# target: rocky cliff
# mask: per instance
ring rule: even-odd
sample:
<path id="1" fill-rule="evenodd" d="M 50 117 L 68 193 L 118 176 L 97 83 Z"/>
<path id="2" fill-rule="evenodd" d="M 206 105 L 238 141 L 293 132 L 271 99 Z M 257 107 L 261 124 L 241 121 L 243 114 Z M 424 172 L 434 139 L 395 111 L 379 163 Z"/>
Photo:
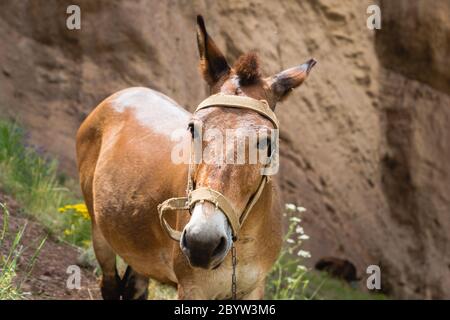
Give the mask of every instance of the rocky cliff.
<path id="1" fill-rule="evenodd" d="M 450 121 L 450 1 L 414 0 L 378 1 L 382 11 L 382 29 L 376 32 L 366 27 L 367 7 L 375 1 L 352 0 L 253 1 L 194 1 L 30 0 L 18 1 L 0 1 L 0 115 L 19 119 L 31 132 L 31 141 L 59 157 L 62 169 L 75 175 L 74 138 L 78 126 L 86 116 L 103 98 L 120 89 L 136 85 L 152 87 L 170 96 L 190 110 L 207 95 L 207 88 L 197 70 L 198 58 L 195 36 L 195 15 L 201 12 L 205 17 L 209 32 L 230 60 L 249 50 L 256 50 L 260 55 L 265 74 L 271 74 L 314 57 L 319 61 L 306 83 L 276 109 L 281 123 L 282 157 L 280 177 L 284 200 L 306 206 L 305 229 L 311 236 L 308 246 L 313 255 L 312 263 L 325 255 L 346 258 L 356 265 L 359 275 L 364 276 L 368 264 L 381 265 L 383 291 L 400 298 L 450 298 L 450 132 L 447 127 Z M 66 25 L 66 7 L 73 2 L 81 6 L 81 30 L 67 30 Z"/>

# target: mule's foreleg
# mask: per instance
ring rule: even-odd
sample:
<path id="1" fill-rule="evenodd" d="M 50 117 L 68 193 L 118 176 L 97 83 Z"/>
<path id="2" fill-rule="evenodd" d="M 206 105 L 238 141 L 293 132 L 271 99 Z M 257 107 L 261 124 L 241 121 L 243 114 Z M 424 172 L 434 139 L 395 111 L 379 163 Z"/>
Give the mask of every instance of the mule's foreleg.
<path id="1" fill-rule="evenodd" d="M 92 236 L 94 251 L 98 262 L 102 271 L 102 278 L 100 286 L 103 299 L 106 300 L 120 300 L 121 294 L 121 281 L 116 268 L 116 255 L 110 246 L 104 238 L 101 232 L 96 224 L 92 221 Z"/>
<path id="2" fill-rule="evenodd" d="M 149 278 L 141 275 L 137 273 L 129 266 L 128 266 L 122 280 L 122 296 L 123 300 L 146 300 L 148 295 L 148 290 Z"/>

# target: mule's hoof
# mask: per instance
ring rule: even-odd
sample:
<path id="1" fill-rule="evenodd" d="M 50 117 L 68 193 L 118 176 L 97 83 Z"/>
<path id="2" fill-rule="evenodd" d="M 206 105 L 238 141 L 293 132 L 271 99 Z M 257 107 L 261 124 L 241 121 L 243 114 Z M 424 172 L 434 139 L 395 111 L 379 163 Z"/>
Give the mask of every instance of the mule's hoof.
<path id="1" fill-rule="evenodd" d="M 101 290 L 102 298 L 105 300 L 120 300 L 121 296 L 121 282 L 120 278 L 117 274 L 114 278 L 108 279 L 106 278 L 102 279 L 101 286 Z"/>

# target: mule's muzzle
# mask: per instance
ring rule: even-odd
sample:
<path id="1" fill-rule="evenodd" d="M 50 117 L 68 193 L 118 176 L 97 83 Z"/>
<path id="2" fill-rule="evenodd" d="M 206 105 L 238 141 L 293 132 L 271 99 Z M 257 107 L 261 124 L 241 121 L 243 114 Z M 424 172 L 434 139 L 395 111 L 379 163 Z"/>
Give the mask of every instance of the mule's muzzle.
<path id="1" fill-rule="evenodd" d="M 192 267 L 197 267 L 207 269 L 213 269 L 219 265 L 224 259 L 228 252 L 232 242 L 231 229 L 224 214 L 219 210 L 217 210 L 212 204 L 207 203 L 203 204 L 198 204 L 195 206 L 191 220 L 186 226 L 181 236 L 180 243 L 180 247 Z"/>
<path id="2" fill-rule="evenodd" d="M 182 244 L 182 250 L 188 259 L 191 266 L 207 269 L 212 269 L 221 263 L 227 250 L 227 239 L 225 235 L 209 239 L 206 239 L 184 232 L 181 240 Z"/>

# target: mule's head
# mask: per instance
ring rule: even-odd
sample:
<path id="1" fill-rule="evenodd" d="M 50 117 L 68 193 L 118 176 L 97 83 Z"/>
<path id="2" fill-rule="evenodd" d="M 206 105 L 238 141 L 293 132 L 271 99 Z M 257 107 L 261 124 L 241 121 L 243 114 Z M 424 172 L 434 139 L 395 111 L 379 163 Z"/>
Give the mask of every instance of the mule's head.
<path id="1" fill-rule="evenodd" d="M 274 126 L 270 120 L 252 110 L 217 107 L 198 110 L 190 123 L 189 128 L 193 137 L 203 136 L 201 144 L 203 160 L 195 166 L 193 176 L 196 188 L 207 187 L 218 191 L 228 198 L 237 213 L 241 213 L 245 208 L 256 191 L 263 177 L 261 173 L 263 168 L 267 164 L 263 161 L 252 161 L 252 154 L 257 154 L 259 160 L 261 155 L 265 155 L 267 159 L 272 153 L 273 132 Z M 260 74 L 258 57 L 253 52 L 240 57 L 233 67 L 230 66 L 224 56 L 207 33 L 203 19 L 200 15 L 197 19 L 197 37 L 200 56 L 200 68 L 203 76 L 210 87 L 211 94 L 217 94 L 244 96 L 267 101 L 273 111 L 277 102 L 283 99 L 295 88 L 301 85 L 316 62 L 313 58 L 305 63 L 269 77 L 264 77 Z M 192 210 L 192 217 L 183 231 L 180 243 L 181 248 L 192 266 L 209 269 L 217 267 L 222 262 L 232 246 L 232 229 L 225 214 L 211 202 L 196 202 Z M 263 222 L 263 216 L 258 220 Z"/>

